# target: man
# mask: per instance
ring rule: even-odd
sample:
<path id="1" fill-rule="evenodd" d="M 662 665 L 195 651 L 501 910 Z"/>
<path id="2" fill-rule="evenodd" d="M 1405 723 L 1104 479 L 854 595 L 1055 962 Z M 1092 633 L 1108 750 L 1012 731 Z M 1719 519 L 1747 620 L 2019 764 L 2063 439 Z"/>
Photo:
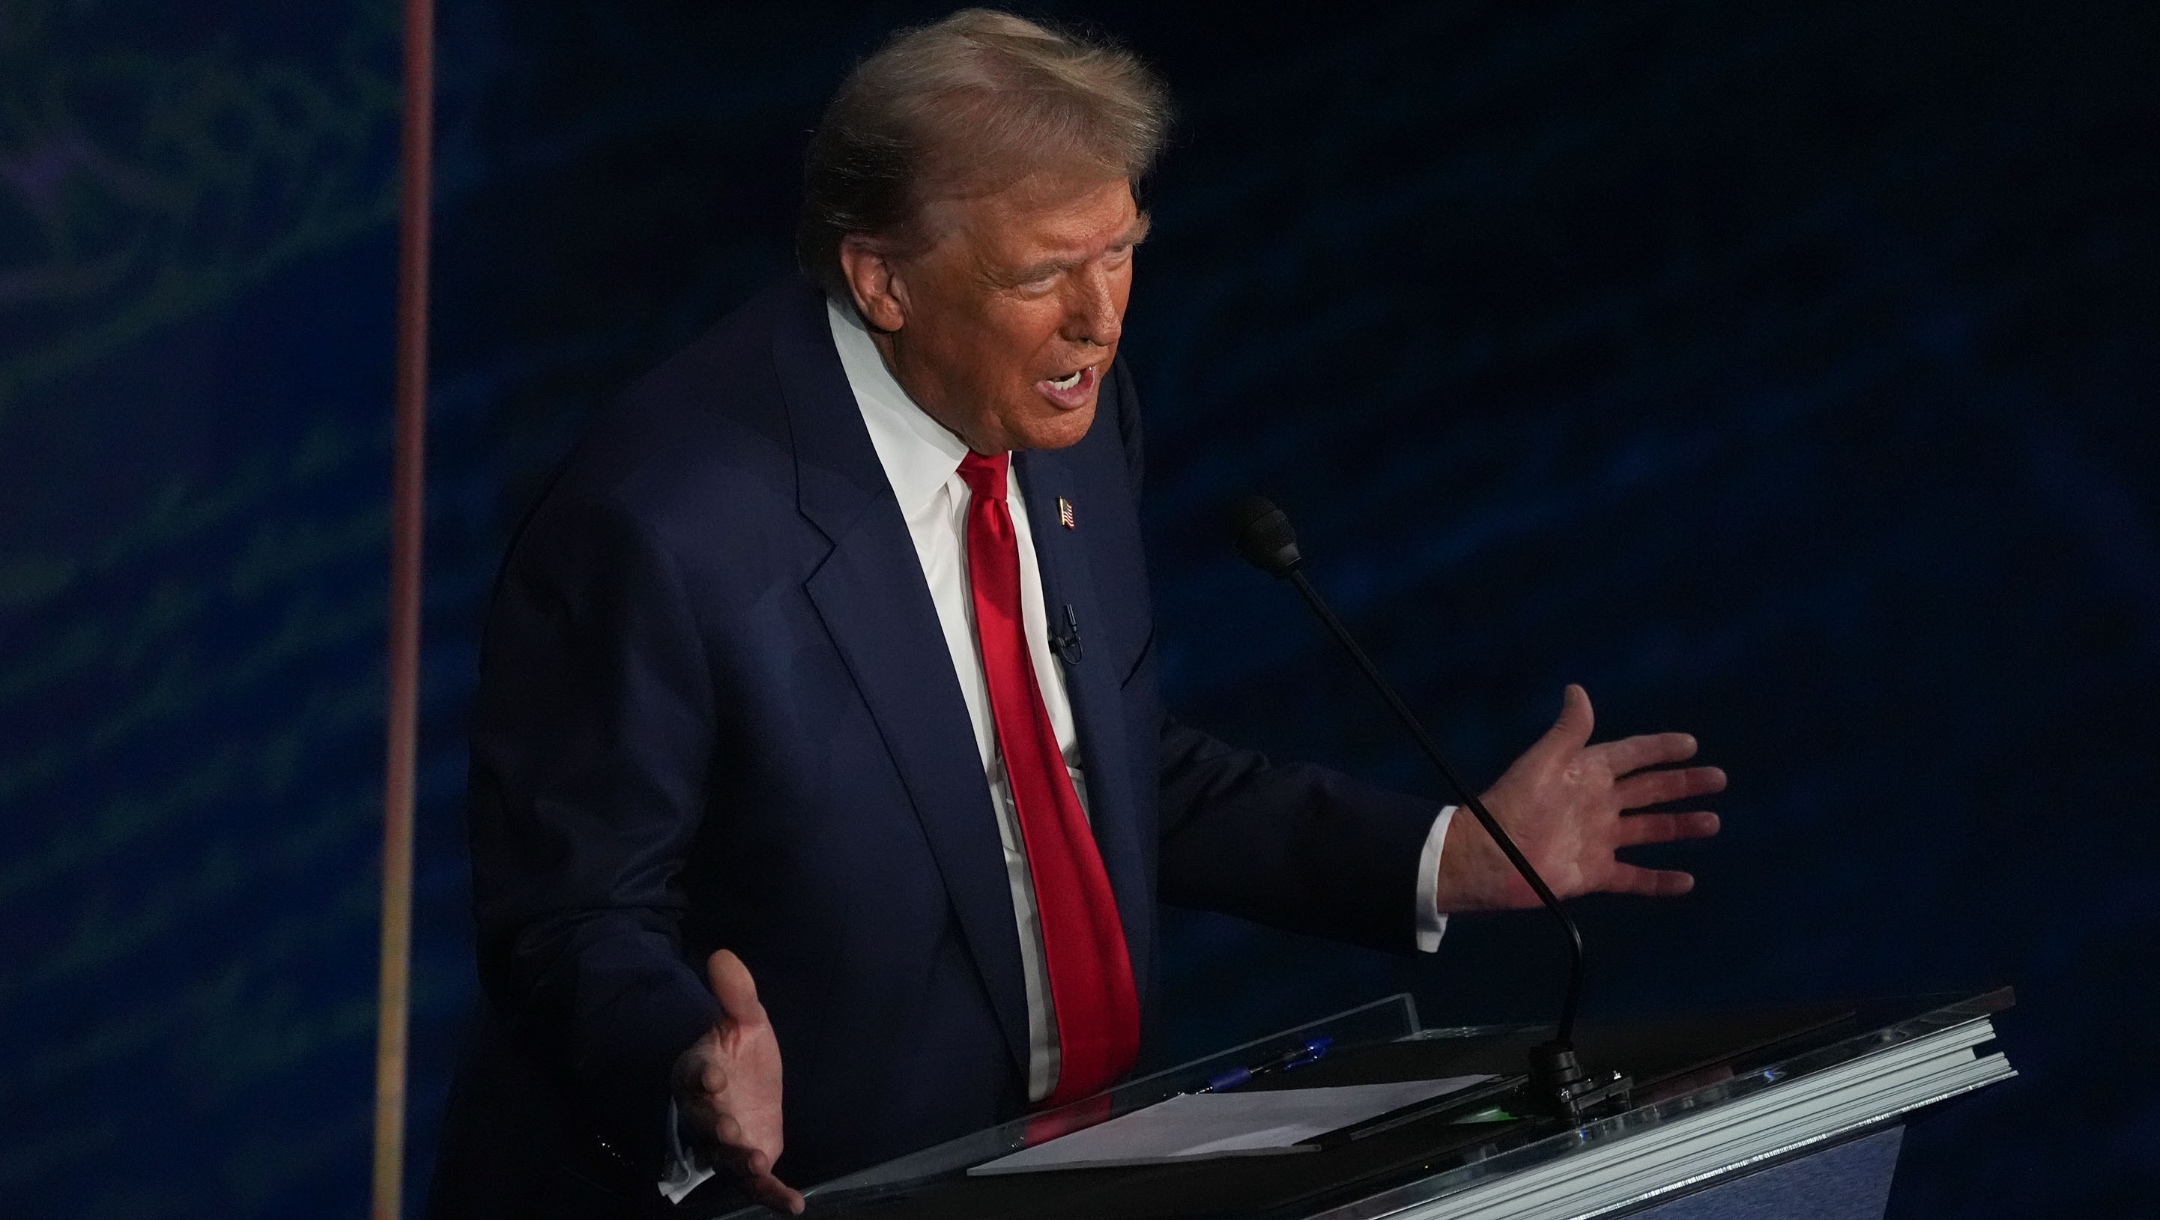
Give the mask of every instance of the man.
<path id="1" fill-rule="evenodd" d="M 1116 349 L 1145 219 L 1130 190 L 1162 143 L 1164 93 L 1135 59 L 1002 14 L 971 10 L 896 38 L 849 77 L 811 142 L 800 250 L 810 280 L 771 289 L 644 380 L 592 426 L 518 536 L 490 611 L 473 732 L 471 825 L 486 1011 L 454 1096 L 437 1187 L 437 1214 L 630 1215 L 655 1209 L 705 1178 L 792 1211 L 802 1186 L 1110 1085 L 1133 1064 L 1152 983 L 1158 898 L 1402 952 L 1436 946 L 1447 912 L 1529 906 L 1535 899 L 1472 820 L 1314 767 L 1280 767 L 1179 724 L 1161 708 L 1136 506 L 1141 460 L 1138 402 Z M 1689 758 L 1694 742 L 1676 733 L 1591 746 L 1588 697 L 1570 686 L 1561 719 L 1485 796 L 1557 892 L 1684 893 L 1691 879 L 1619 863 L 1616 848 L 1715 833 L 1713 814 L 1622 814 L 1722 788 L 1715 768 L 1644 770 Z"/>

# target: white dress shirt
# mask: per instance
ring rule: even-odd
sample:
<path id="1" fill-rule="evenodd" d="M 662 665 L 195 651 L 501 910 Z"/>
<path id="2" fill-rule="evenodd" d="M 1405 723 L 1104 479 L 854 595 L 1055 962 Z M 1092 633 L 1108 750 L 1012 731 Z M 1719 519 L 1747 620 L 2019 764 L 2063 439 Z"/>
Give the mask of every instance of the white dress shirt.
<path id="1" fill-rule="evenodd" d="M 966 524 L 971 492 L 957 472 L 969 446 L 919 408 L 895 379 L 854 310 L 828 301 L 828 323 L 846 378 L 915 547 L 970 718 L 1002 845 L 1022 962 L 1029 1037 L 1028 1097 L 1039 1102 L 1054 1090 L 1061 1062 L 1036 900 L 1016 810 L 995 741 L 995 725 L 978 644 L 966 560 Z M 1023 627 L 1039 690 L 1084 813 L 1088 810 L 1087 786 L 1063 669 L 1050 648 L 1047 612 L 1029 518 L 1015 468 L 1007 479 L 1007 505 L 1017 537 Z M 1437 908 L 1437 872 L 1441 846 L 1455 807 L 1440 809 L 1423 844 L 1418 865 L 1414 914 L 1417 948 L 1425 953 L 1436 950 L 1448 920 Z M 676 1202 L 712 1174 L 678 1144 L 660 1189 Z"/>
<path id="2" fill-rule="evenodd" d="M 844 372 L 917 551 L 968 710 L 998 824 L 1018 928 L 1029 1022 L 1029 1099 L 1046 1098 L 1057 1083 L 1059 1053 L 1033 886 L 1015 809 L 996 746 L 994 721 L 973 621 L 973 606 L 966 565 L 966 525 L 971 492 L 957 472 L 969 446 L 916 405 L 888 368 L 855 311 L 828 300 L 828 322 Z M 1050 648 L 1046 604 L 1029 520 L 1016 467 L 1007 481 L 1007 506 L 1014 524 L 1019 553 L 1023 626 L 1041 694 L 1084 811 L 1088 798 L 1063 668 Z M 1419 950 L 1436 950 L 1447 919 L 1437 908 L 1437 872 L 1440 850 L 1454 808 L 1440 810 L 1421 850 L 1414 917 Z"/>

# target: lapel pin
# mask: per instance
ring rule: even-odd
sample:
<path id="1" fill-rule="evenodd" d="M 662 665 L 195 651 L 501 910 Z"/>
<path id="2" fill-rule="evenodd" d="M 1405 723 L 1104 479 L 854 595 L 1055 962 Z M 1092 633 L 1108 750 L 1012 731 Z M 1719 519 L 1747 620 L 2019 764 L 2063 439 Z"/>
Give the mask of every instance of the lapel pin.
<path id="1" fill-rule="evenodd" d="M 1065 529 L 1075 529 L 1075 517 L 1072 503 L 1061 496 L 1057 501 L 1060 523 Z"/>

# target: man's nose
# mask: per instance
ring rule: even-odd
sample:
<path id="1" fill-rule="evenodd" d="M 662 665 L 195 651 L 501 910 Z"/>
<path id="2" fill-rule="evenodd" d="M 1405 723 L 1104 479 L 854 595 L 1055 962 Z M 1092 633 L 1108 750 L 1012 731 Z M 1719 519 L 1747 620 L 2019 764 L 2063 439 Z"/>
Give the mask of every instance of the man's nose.
<path id="1" fill-rule="evenodd" d="M 1117 343 L 1122 334 L 1122 313 L 1109 275 L 1098 270 L 1079 278 L 1063 335 L 1071 341 L 1107 347 Z"/>

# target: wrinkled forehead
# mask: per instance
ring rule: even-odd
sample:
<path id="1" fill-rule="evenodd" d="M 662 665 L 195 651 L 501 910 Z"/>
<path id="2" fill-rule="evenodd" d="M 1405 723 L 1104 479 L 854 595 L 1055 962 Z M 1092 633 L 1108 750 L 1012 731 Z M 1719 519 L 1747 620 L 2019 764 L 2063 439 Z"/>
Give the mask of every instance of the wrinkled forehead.
<path id="1" fill-rule="evenodd" d="M 1006 266 L 1029 265 L 1048 260 L 1083 261 L 1144 238 L 1149 221 L 1138 211 L 1128 179 L 1036 173 L 996 189 L 926 201 L 921 213 L 926 235 L 934 246 L 954 243 L 975 259 Z"/>

